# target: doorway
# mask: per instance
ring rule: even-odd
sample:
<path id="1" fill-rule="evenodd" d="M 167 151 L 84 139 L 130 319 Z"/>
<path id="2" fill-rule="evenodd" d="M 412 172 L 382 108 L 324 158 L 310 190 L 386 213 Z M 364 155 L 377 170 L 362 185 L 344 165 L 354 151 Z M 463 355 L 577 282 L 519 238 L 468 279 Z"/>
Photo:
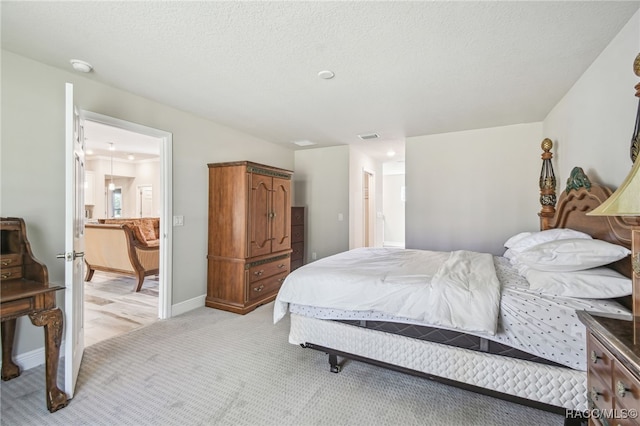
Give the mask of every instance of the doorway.
<path id="1" fill-rule="evenodd" d="M 150 185 L 139 185 L 137 189 L 137 203 L 136 201 L 137 209 L 136 209 L 139 213 L 139 217 L 148 217 L 153 215 L 153 187 Z"/>
<path id="2" fill-rule="evenodd" d="M 405 248 L 405 208 L 406 198 L 405 175 L 405 164 L 403 160 L 383 163 L 382 193 L 383 201 L 383 246 Z"/>
<path id="3" fill-rule="evenodd" d="M 374 173 L 364 170 L 363 173 L 363 247 L 370 247 L 375 245 L 375 223 L 374 216 L 375 208 L 375 202 Z"/>
<path id="4" fill-rule="evenodd" d="M 95 224 L 103 219 L 133 219 L 154 217 L 159 219 L 158 239 L 159 243 L 159 274 L 144 277 L 144 282 L 139 292 L 134 291 L 136 277 L 110 272 L 95 272 L 90 282 L 85 282 L 85 340 L 87 346 L 171 316 L 171 229 L 169 225 L 171 216 L 171 134 L 163 131 L 106 116 L 85 111 L 85 135 L 87 149 L 94 151 L 87 156 L 88 169 L 95 186 L 92 190 L 98 195 L 93 198 L 94 205 L 85 206 L 86 222 Z"/>

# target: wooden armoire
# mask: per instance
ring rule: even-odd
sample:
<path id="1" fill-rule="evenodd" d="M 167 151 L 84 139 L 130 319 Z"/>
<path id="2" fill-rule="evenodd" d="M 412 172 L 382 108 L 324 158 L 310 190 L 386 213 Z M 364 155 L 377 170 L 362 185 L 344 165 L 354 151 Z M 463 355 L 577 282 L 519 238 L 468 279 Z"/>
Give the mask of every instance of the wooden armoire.
<path id="1" fill-rule="evenodd" d="M 206 306 L 244 314 L 263 304 L 274 300 L 281 285 L 290 270 L 291 238 L 291 171 L 246 161 L 209 164 L 208 255 L 208 269 Z"/>

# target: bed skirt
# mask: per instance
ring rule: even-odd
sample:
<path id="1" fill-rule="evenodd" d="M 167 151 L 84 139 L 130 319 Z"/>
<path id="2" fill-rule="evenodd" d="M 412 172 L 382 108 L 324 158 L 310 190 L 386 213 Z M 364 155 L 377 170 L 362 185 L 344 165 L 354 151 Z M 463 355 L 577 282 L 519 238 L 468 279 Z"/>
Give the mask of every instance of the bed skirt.
<path id="1" fill-rule="evenodd" d="M 489 390 L 491 394 L 495 393 L 531 401 L 535 407 L 537 403 L 565 409 L 581 411 L 587 410 L 586 372 L 563 367 L 541 364 L 529 361 L 454 347 L 384 332 L 377 331 L 334 321 L 318 319 L 292 314 L 289 342 L 293 344 L 308 344 L 334 350 L 341 353 L 396 366 L 413 371 L 470 386 Z"/>

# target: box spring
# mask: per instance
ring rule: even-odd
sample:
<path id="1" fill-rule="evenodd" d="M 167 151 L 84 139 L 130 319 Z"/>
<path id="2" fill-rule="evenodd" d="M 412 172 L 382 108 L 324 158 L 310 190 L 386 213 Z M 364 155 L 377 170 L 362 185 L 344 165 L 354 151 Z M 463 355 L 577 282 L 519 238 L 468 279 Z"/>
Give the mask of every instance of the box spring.
<path id="1" fill-rule="evenodd" d="M 322 350 L 328 353 L 384 366 L 479 392 L 550 411 L 563 413 L 567 410 L 585 411 L 587 407 L 586 373 L 561 366 L 546 364 L 438 343 L 362 327 L 336 321 L 316 319 L 291 313 L 291 326 L 288 342 Z"/>

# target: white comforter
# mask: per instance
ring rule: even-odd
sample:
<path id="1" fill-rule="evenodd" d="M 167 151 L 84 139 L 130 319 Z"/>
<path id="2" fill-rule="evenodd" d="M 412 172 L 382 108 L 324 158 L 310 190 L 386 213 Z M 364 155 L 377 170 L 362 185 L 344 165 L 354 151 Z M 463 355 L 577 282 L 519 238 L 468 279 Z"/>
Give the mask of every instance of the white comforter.
<path id="1" fill-rule="evenodd" d="M 440 252 L 420 250 L 380 248 L 360 248 L 325 258 L 307 265 L 292 272 L 283 283 L 274 305 L 274 324 L 287 314 L 288 303 L 344 310 L 373 310 L 453 329 L 494 334 L 497 328 L 501 289 L 491 254 L 466 251 Z"/>

